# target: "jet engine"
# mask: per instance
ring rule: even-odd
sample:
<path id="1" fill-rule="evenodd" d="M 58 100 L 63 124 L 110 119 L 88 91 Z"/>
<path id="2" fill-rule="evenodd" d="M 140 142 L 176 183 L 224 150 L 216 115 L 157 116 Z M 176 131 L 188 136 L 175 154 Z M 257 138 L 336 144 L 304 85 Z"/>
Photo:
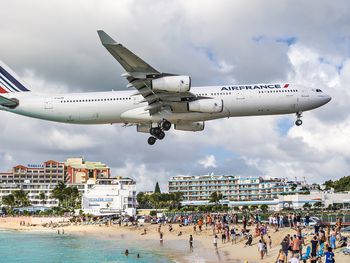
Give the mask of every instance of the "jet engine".
<path id="1" fill-rule="evenodd" d="M 187 92 L 190 90 L 191 86 L 191 78 L 188 76 L 165 76 L 167 77 L 162 77 L 157 79 L 153 79 L 152 82 L 152 86 L 153 90 L 161 91 L 176 92 L 176 93 Z"/>
<path id="2" fill-rule="evenodd" d="M 188 103 L 188 110 L 192 112 L 212 113 L 218 113 L 223 111 L 223 101 L 220 99 L 201 99 L 193 101 L 192 101 Z"/>
<path id="3" fill-rule="evenodd" d="M 200 131 L 204 130 L 204 122 L 185 122 L 187 123 L 174 124 L 174 128 L 177 130 L 188 131 Z"/>

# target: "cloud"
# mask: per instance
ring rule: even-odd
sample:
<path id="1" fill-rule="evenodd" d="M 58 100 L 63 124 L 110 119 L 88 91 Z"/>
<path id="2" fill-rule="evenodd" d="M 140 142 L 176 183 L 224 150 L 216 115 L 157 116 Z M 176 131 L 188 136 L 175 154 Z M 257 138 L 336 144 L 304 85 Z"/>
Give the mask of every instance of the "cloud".
<path id="1" fill-rule="evenodd" d="M 216 159 L 214 155 L 208 155 L 203 158 L 199 160 L 198 161 L 197 163 L 205 168 L 211 168 L 211 167 L 215 168 L 217 167 L 217 163 Z"/>

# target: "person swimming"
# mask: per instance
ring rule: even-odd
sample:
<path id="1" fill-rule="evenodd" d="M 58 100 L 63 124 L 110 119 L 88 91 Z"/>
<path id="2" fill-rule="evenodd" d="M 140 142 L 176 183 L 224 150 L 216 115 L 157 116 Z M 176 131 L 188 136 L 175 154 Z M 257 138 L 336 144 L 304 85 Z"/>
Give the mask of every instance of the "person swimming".
<path id="1" fill-rule="evenodd" d="M 127 248 L 125 251 L 125 255 L 128 256 L 129 254 L 129 252 Z"/>

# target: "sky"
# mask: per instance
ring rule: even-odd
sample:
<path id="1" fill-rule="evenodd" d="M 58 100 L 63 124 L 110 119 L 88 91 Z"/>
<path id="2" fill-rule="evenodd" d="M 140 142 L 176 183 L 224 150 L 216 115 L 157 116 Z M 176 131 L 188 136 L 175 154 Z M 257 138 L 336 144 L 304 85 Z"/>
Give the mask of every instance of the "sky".
<path id="1" fill-rule="evenodd" d="M 63 161 L 70 157 L 82 156 L 89 161 L 102 161 L 112 168 L 112 176 L 128 176 L 137 180 L 137 191 L 152 190 L 158 180 L 163 191 L 167 191 L 167 183 L 170 177 L 180 175 L 229 174 L 244 176 L 261 176 L 284 177 L 318 183 L 348 175 L 350 170 L 350 26 L 350 1 L 312 0 L 308 1 L 254 0 L 250 1 L 180 0 L 168 1 L 152 0 L 111 0 L 49 1 L 1 0 L 0 47 L 0 59 L 8 65 L 30 85 L 33 92 L 49 93 L 120 90 L 126 89 L 127 81 L 120 75 L 125 72 L 101 44 L 96 31 L 102 29 L 160 71 L 192 76 L 192 86 L 209 85 L 285 82 L 305 85 L 312 88 L 320 88 L 332 97 L 332 101 L 323 107 L 303 114 L 303 126 L 295 127 L 295 115 L 232 118 L 207 122 L 204 132 L 169 131 L 164 140 L 150 147 L 147 143 L 148 134 L 137 133 L 135 127 L 123 127 L 119 125 L 76 125 L 56 123 L 33 119 L 0 111 L 0 171 L 6 171 L 18 164 L 38 164 L 50 159 Z"/>

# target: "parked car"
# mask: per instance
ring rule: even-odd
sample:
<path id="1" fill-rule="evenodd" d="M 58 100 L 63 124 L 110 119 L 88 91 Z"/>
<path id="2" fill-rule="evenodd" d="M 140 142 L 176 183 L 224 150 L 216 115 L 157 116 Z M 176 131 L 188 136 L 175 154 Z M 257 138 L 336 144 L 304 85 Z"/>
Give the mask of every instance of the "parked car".
<path id="1" fill-rule="evenodd" d="M 321 222 L 321 220 L 317 217 L 310 217 L 309 220 L 309 226 L 313 226 L 312 227 L 316 225 L 316 224 Z M 305 218 L 302 218 L 302 224 L 305 225 Z"/>

